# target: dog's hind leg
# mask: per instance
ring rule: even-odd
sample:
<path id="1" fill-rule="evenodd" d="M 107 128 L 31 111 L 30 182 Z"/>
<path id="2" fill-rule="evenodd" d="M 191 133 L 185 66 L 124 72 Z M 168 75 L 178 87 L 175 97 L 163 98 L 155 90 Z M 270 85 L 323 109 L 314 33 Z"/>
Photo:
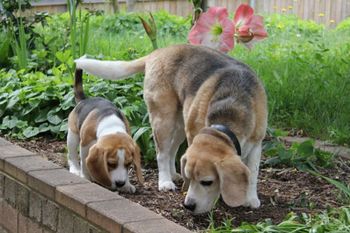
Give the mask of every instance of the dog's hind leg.
<path id="1" fill-rule="evenodd" d="M 73 130 L 68 129 L 67 139 L 68 159 L 69 170 L 70 172 L 79 176 L 80 176 L 80 168 L 78 151 L 79 143 L 80 140 L 79 135 L 73 132 L 71 131 Z"/>
<path id="2" fill-rule="evenodd" d="M 248 206 L 252 208 L 258 208 L 260 205 L 260 201 L 257 194 L 257 185 L 259 169 L 261 154 L 262 149 L 261 142 L 256 143 L 251 149 L 249 154 L 247 156 L 246 160 L 246 164 L 250 170 L 250 174 L 249 185 L 246 200 L 245 206 Z"/>
<path id="3" fill-rule="evenodd" d="M 175 154 L 180 143 L 177 121 L 179 114 L 178 104 L 176 94 L 171 89 L 159 88 L 155 91 L 145 88 L 144 96 L 150 115 L 150 120 L 152 128 L 154 141 L 155 141 L 157 153 L 157 160 L 159 175 L 158 187 L 160 191 L 164 191 L 175 190 L 175 185 L 172 180 L 172 172 L 176 173 L 175 170 L 175 164 L 173 165 L 175 161 Z"/>
<path id="4" fill-rule="evenodd" d="M 183 118 L 181 113 L 180 113 L 177 118 L 176 122 L 174 124 L 175 127 L 170 150 L 170 170 L 171 176 L 173 181 L 177 181 L 182 179 L 182 176 L 178 173 L 176 171 L 176 157 L 178 150 L 180 146 L 184 141 L 186 137 L 184 129 L 184 123 Z"/>

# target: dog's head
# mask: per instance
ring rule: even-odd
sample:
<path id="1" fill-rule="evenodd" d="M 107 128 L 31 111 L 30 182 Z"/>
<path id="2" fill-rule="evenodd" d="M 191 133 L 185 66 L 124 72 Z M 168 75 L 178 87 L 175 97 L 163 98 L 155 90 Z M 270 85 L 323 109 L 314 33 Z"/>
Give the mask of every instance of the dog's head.
<path id="1" fill-rule="evenodd" d="M 86 165 L 93 179 L 100 184 L 112 190 L 115 190 L 123 187 L 128 180 L 128 172 L 129 168 L 133 163 L 139 183 L 143 183 L 143 178 L 141 168 L 141 160 L 140 151 L 137 145 L 128 134 L 118 133 L 111 135 L 107 135 L 100 138 L 95 145 L 90 148 L 88 156 L 86 160 Z"/>
<path id="2" fill-rule="evenodd" d="M 210 211 L 221 194 L 223 199 L 226 204 L 232 207 L 238 206 L 244 204 L 249 183 L 249 177 L 250 173 L 248 168 L 241 160 L 234 149 L 232 144 L 227 136 L 213 129 L 205 128 L 194 138 L 193 142 L 181 159 L 181 173 L 185 180 L 184 188 L 188 190 L 184 203 L 184 206 L 196 214 L 204 213 Z"/>

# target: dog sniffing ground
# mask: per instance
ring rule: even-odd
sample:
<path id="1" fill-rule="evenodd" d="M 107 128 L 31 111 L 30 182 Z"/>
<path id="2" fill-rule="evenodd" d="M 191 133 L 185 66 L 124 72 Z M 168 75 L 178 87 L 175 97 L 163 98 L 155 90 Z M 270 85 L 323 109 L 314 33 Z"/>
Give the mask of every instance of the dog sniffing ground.
<path id="1" fill-rule="evenodd" d="M 217 227 L 226 219 L 233 219 L 234 225 L 238 225 L 242 222 L 257 223 L 269 217 L 275 223 L 280 222 L 288 213 L 292 211 L 296 213 L 310 213 L 319 212 L 329 207 L 336 207 L 344 205 L 342 197 L 336 188 L 325 181 L 309 174 L 301 172 L 291 168 L 273 168 L 262 166 L 259 176 L 258 191 L 262 204 L 260 208 L 255 210 L 243 207 L 233 208 L 228 207 L 220 200 L 211 213 Z M 208 214 L 194 216 L 187 211 L 182 205 L 185 196 L 179 189 L 175 192 L 159 192 L 157 186 L 157 171 L 154 166 L 147 166 L 143 171 L 145 180 L 144 187 L 138 185 L 136 180 L 131 180 L 137 189 L 135 194 L 119 194 L 154 211 L 173 221 L 186 227 L 191 230 L 205 230 L 209 224 L 209 218 Z M 66 141 L 42 139 L 27 141 L 11 141 L 14 143 L 31 151 L 39 154 L 47 158 L 55 163 L 67 168 L 65 156 Z M 321 170 L 323 174 L 329 177 L 340 180 L 345 183 L 350 183 L 350 160 L 338 160 L 334 168 Z M 177 184 L 179 188 L 181 184 Z"/>

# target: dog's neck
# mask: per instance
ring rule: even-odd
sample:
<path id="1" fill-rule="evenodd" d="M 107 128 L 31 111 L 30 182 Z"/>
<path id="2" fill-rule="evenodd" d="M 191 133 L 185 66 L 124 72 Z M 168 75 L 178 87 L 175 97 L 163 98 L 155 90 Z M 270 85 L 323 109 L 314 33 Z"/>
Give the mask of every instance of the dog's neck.
<path id="1" fill-rule="evenodd" d="M 212 124 L 210 127 L 220 132 L 225 134 L 232 142 L 236 150 L 238 155 L 241 156 L 241 147 L 239 141 L 237 137 L 232 130 L 230 130 L 227 126 L 220 124 Z"/>
<path id="2" fill-rule="evenodd" d="M 99 122 L 96 133 L 97 138 L 110 134 L 121 133 L 125 133 L 127 134 L 126 128 L 124 123 L 120 118 L 115 115 L 111 115 L 109 116 L 104 118 Z"/>

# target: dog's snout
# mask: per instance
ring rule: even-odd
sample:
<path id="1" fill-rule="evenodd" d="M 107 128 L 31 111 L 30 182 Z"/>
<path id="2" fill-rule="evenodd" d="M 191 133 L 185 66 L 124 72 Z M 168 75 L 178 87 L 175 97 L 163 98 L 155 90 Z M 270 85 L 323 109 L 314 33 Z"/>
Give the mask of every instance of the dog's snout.
<path id="1" fill-rule="evenodd" d="M 123 187 L 125 185 L 125 181 L 115 181 L 116 186 L 119 187 Z"/>
<path id="2" fill-rule="evenodd" d="M 191 211 L 194 211 L 196 207 L 196 203 L 194 202 L 187 202 L 189 203 L 184 202 L 183 204 L 185 208 Z"/>

